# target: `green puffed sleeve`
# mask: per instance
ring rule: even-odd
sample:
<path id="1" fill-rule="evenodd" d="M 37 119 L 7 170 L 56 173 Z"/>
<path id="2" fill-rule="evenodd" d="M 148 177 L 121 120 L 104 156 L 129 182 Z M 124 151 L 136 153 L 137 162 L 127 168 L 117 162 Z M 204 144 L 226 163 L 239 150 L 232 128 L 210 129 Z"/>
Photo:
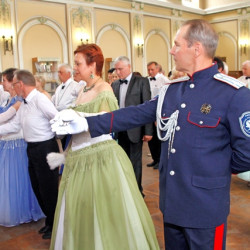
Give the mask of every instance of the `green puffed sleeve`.
<path id="1" fill-rule="evenodd" d="M 117 99 L 113 93 L 114 92 L 108 91 L 104 91 L 100 93 L 99 92 L 98 96 L 94 98 L 94 99 L 87 103 L 80 104 L 73 108 L 76 111 L 88 113 L 93 113 L 106 112 L 110 112 L 118 109 L 119 108 Z"/>
<path id="2" fill-rule="evenodd" d="M 119 109 L 117 100 L 115 96 L 112 92 L 107 91 L 105 92 L 101 92 L 103 93 L 101 98 L 100 99 L 99 111 L 98 112 L 104 111 L 109 112 Z"/>

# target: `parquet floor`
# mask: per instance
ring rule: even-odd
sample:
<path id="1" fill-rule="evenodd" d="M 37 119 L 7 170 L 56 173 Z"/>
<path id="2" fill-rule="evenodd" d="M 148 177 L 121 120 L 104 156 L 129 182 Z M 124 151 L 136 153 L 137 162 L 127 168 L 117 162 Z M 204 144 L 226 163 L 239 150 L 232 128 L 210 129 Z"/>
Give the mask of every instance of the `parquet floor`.
<path id="1" fill-rule="evenodd" d="M 234 176 L 232 177 L 231 194 L 231 213 L 228 220 L 227 247 L 227 250 L 250 250 L 250 189 L 245 181 L 244 181 Z M 41 220 L 37 222 L 33 222 L 10 228 L 0 227 L 0 250 L 45 250 L 49 249 L 50 240 L 43 240 L 37 232 L 43 225 L 45 221 Z M 159 191 L 158 170 L 154 170 L 153 168 L 146 167 L 146 164 L 152 161 L 152 159 L 146 155 L 149 151 L 146 143 L 143 152 L 143 184 L 145 196 L 145 201 L 153 219 L 159 244 L 161 249 L 164 249 L 163 228 L 162 216 L 159 207 L 158 199 L 159 197 Z"/>

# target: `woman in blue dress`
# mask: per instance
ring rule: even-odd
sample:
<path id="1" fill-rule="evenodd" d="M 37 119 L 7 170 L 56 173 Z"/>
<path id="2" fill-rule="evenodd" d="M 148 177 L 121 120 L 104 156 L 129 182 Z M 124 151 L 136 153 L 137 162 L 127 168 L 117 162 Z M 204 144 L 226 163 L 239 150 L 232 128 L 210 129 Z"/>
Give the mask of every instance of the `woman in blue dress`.
<path id="1" fill-rule="evenodd" d="M 32 220 L 36 221 L 44 217 L 44 215 L 37 201 L 32 189 L 28 172 L 28 161 L 26 151 L 27 145 L 23 138 L 22 131 L 17 132 L 19 133 L 14 133 L 7 136 L 2 136 L 0 139 L 0 210 L 0 225 L 9 227 L 32 221 Z M 20 97 L 17 97 L 13 87 L 13 74 L 16 69 L 12 68 L 6 70 L 2 73 L 3 77 L 3 84 L 4 90 L 10 92 L 10 98 L 5 107 L 0 107 L 0 124 L 7 122 L 14 116 L 21 103 Z"/>

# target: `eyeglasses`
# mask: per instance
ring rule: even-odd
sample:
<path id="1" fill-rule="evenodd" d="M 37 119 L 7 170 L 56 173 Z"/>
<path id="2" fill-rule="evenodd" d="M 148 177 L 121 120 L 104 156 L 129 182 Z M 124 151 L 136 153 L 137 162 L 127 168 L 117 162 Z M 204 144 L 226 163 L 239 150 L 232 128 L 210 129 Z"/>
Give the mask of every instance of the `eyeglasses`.
<path id="1" fill-rule="evenodd" d="M 21 82 L 19 81 L 18 81 L 14 83 L 13 81 L 12 86 L 14 86 L 19 83 Z"/>

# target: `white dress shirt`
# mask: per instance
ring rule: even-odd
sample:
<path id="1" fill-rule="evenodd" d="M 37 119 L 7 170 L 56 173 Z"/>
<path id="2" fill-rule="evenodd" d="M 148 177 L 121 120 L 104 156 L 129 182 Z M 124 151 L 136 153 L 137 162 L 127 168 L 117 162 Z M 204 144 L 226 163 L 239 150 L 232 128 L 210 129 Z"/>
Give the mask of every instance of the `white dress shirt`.
<path id="1" fill-rule="evenodd" d="M 246 79 L 246 76 L 242 76 L 237 79 L 243 83 L 243 84 L 249 88 L 250 88 L 250 78 Z"/>
<path id="2" fill-rule="evenodd" d="M 123 83 L 124 84 L 120 84 L 119 100 L 119 106 L 120 108 L 124 108 L 125 106 L 125 101 L 127 90 L 132 76 L 132 72 L 127 78 L 121 80 L 126 80 L 128 81 L 127 84 Z"/>
<path id="3" fill-rule="evenodd" d="M 165 85 L 170 83 L 170 80 L 165 76 L 163 74 L 157 73 L 155 77 L 156 80 L 150 80 L 151 77 L 150 76 L 148 77 L 150 84 L 151 94 L 151 98 L 153 98 L 159 94 L 161 87 Z"/>
<path id="4" fill-rule="evenodd" d="M 48 140 L 54 137 L 55 135 L 51 130 L 50 120 L 56 116 L 57 110 L 51 101 L 43 94 L 35 89 L 29 93 L 29 94 L 25 100 L 27 104 L 23 102 L 17 112 L 15 117 L 10 121 L 6 124 L 0 126 L 0 135 L 8 134 L 14 132 L 18 132 L 22 127 L 24 140 L 27 142 L 40 142 Z"/>
<path id="5" fill-rule="evenodd" d="M 82 85 L 70 78 L 66 81 L 66 82 L 59 85 L 56 90 L 54 95 L 53 95 L 51 100 L 54 104 L 57 110 L 60 111 L 65 109 L 69 107 L 76 99 L 80 90 L 82 87 Z"/>

